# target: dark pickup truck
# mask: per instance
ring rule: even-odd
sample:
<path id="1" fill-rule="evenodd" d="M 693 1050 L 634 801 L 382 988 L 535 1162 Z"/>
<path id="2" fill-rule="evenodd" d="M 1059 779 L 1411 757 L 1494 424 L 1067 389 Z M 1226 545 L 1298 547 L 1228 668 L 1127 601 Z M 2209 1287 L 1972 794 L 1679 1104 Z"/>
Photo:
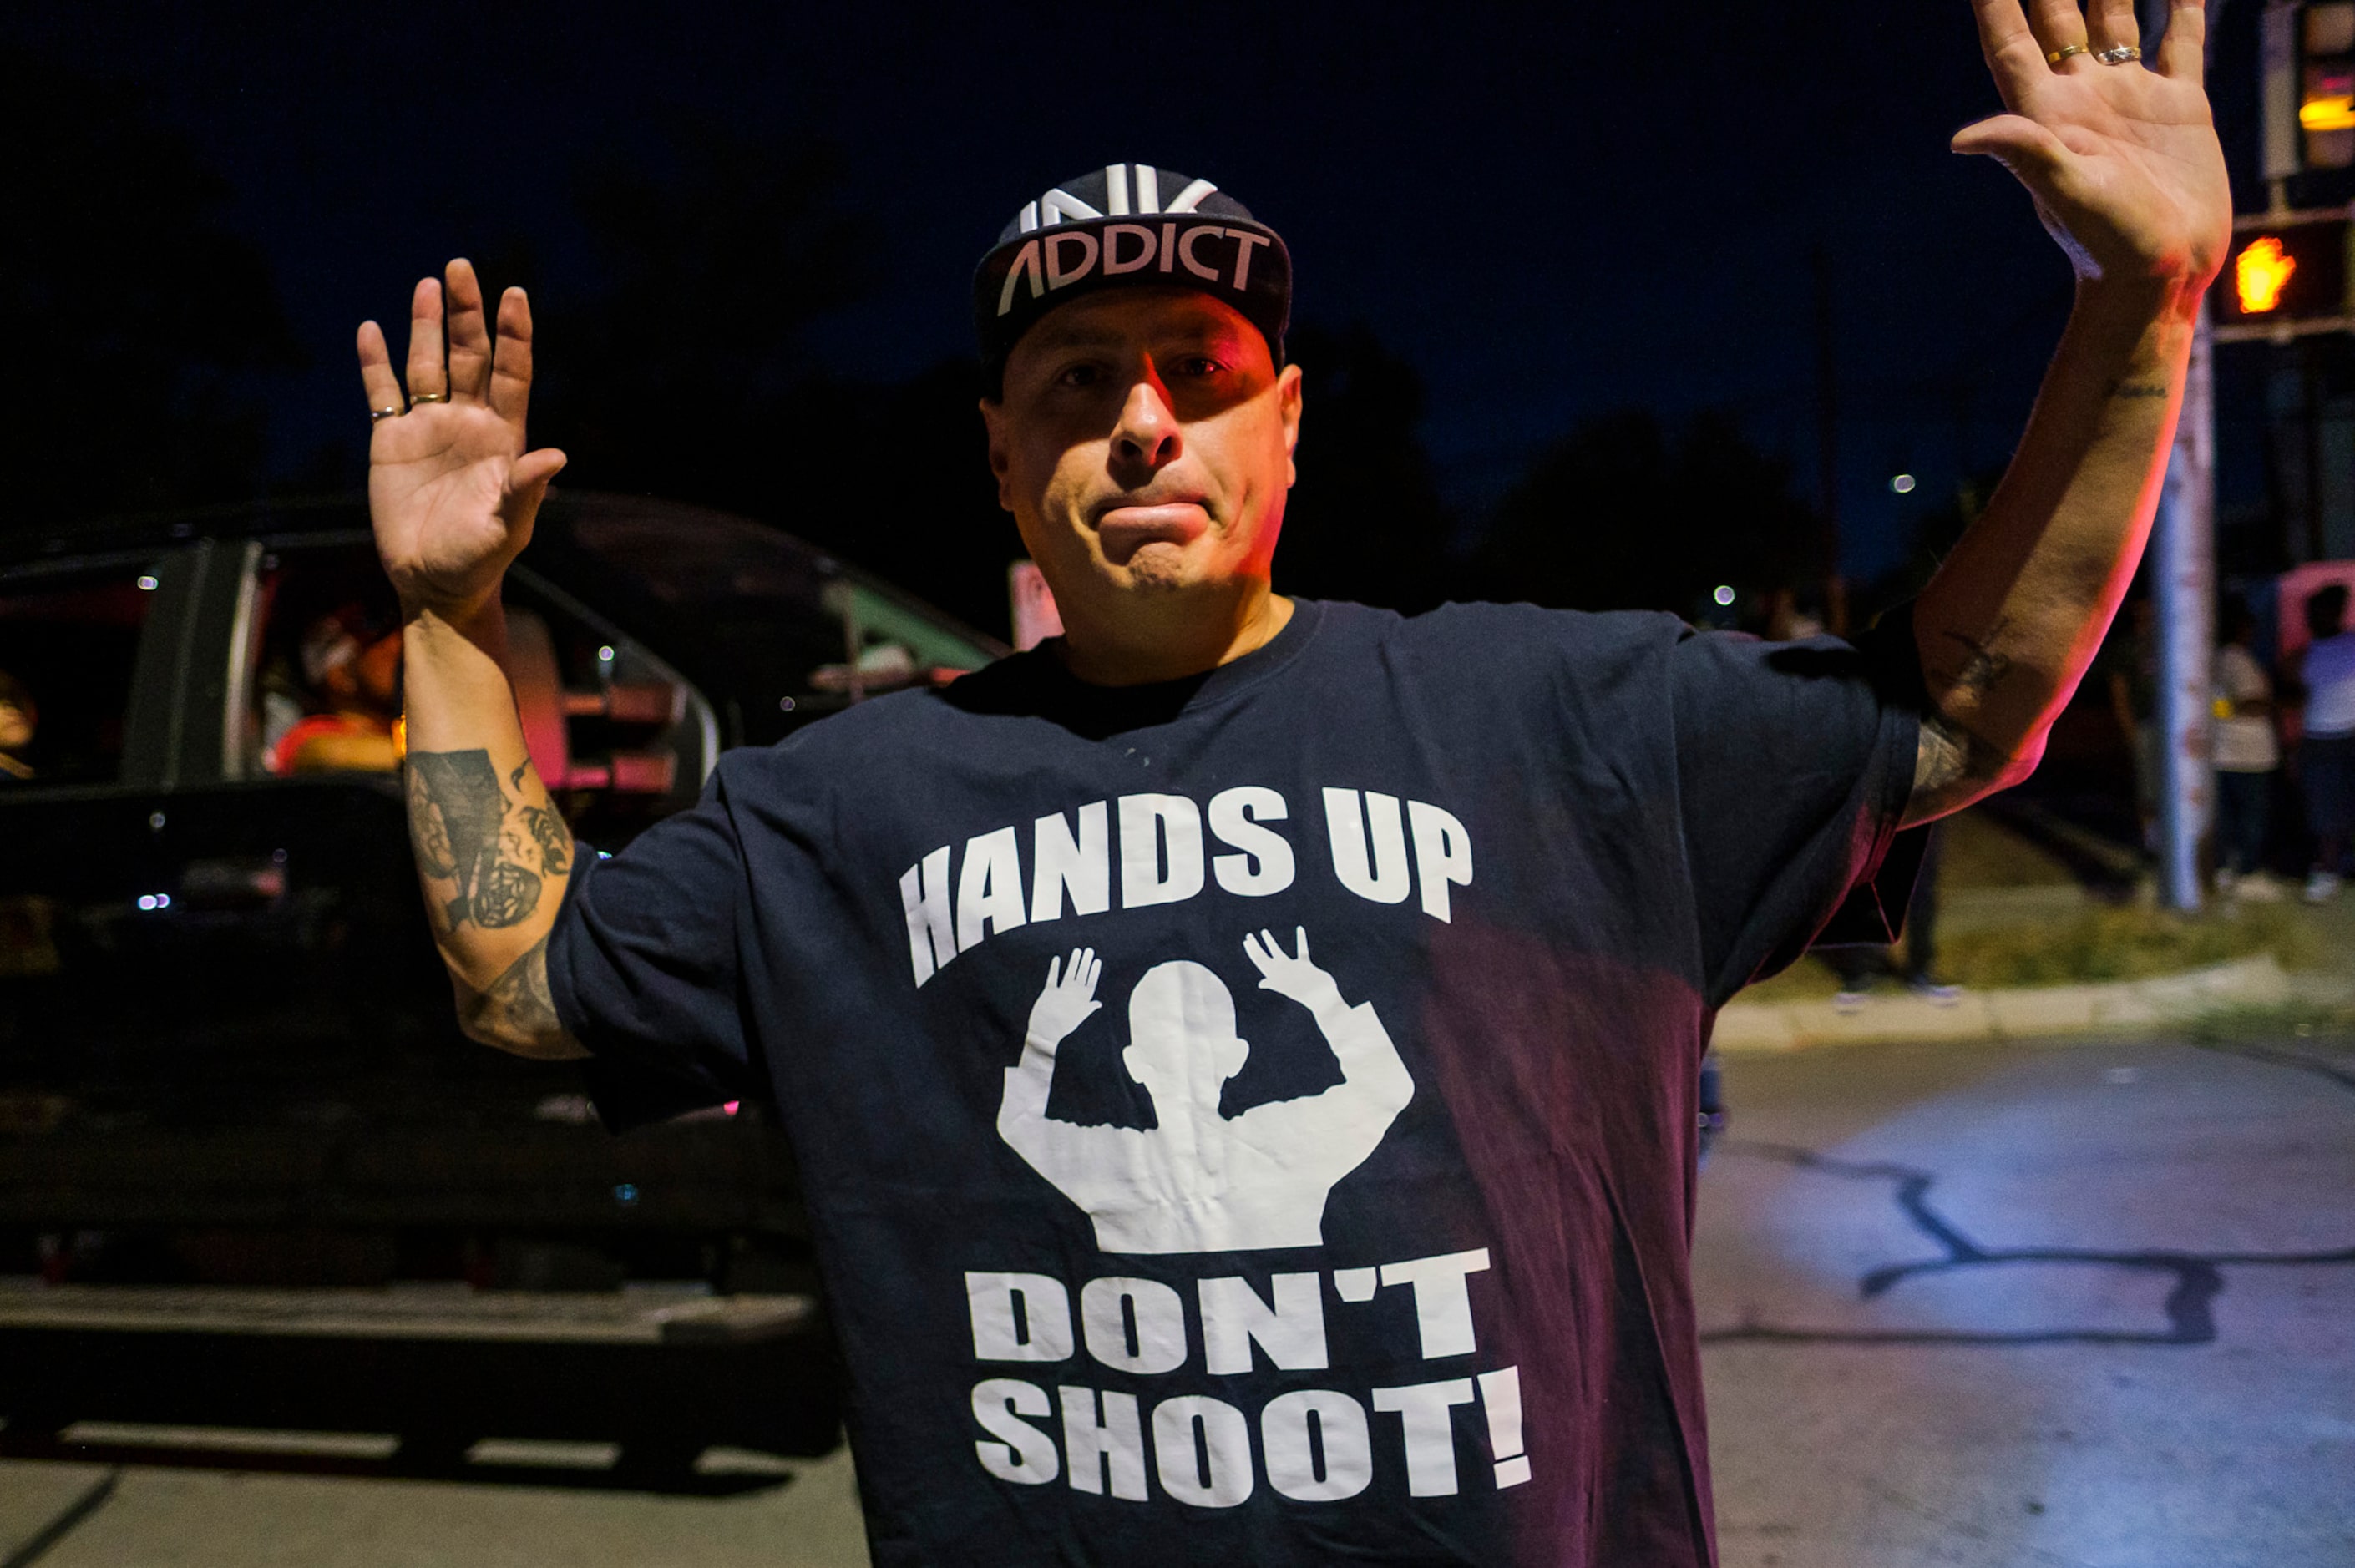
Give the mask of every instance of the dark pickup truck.
<path id="1" fill-rule="evenodd" d="M 690 1432 L 636 1410 L 630 1433 L 656 1446 L 728 1441 L 797 1452 L 832 1441 L 837 1414 L 789 1149 L 758 1107 L 726 1107 L 614 1139 L 596 1124 L 575 1066 L 508 1058 L 461 1037 L 411 867 L 399 774 L 289 767 L 284 733 L 315 712 L 322 639 L 380 644 L 397 620 L 357 503 L 255 510 L 25 541 L 0 555 L 0 699 L 27 711 L 0 786 L 0 1413 L 11 1445 L 89 1419 L 311 1425 L 362 1408 L 398 1426 L 399 1385 L 424 1366 L 446 1395 L 415 1426 L 444 1447 L 471 1435 L 531 1436 L 557 1402 L 527 1394 L 573 1377 L 581 1358 L 719 1366 L 731 1348 L 770 1355 L 787 1397 L 762 1429 Z M 512 676 L 534 761 L 584 846 L 610 851 L 697 797 L 722 747 L 762 745 L 882 687 L 953 679 L 1005 650 L 770 526 L 642 498 L 557 494 L 507 586 Z M 569 1411 L 572 1431 L 632 1414 Z"/>

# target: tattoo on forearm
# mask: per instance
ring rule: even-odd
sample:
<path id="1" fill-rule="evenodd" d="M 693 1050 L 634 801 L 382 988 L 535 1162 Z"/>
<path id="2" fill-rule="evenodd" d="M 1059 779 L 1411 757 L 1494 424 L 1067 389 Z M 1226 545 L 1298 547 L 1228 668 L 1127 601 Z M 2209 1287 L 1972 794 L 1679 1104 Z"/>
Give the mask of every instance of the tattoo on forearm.
<path id="1" fill-rule="evenodd" d="M 1999 619 L 1983 638 L 1973 638 L 1958 631 L 1949 630 L 1943 634 L 1951 641 L 1960 644 L 1967 654 L 1962 665 L 1951 678 L 1952 689 L 1970 695 L 1976 701 L 1995 688 L 2014 667 L 2015 660 L 1992 646 L 2009 627 L 2009 618 Z"/>
<path id="2" fill-rule="evenodd" d="M 569 872 L 571 849 L 571 837 L 559 814 L 553 808 L 527 806 L 522 809 L 522 815 L 539 849 L 543 874 L 549 877 L 562 877 Z"/>
<path id="3" fill-rule="evenodd" d="M 449 926 L 453 929 L 470 921 L 487 929 L 510 927 L 528 917 L 539 905 L 543 879 L 521 863 L 524 834 L 505 828 L 510 804 L 485 749 L 439 753 L 410 753 L 406 779 L 412 835 L 420 864 L 430 878 L 455 880 L 457 893 L 442 908 Z M 540 855 L 544 868 L 548 859 L 544 838 Z"/>
<path id="4" fill-rule="evenodd" d="M 1913 802 L 1917 808 L 1939 808 L 1939 797 L 1965 783 L 1981 783 L 1998 778 L 2014 760 L 2013 747 L 1980 734 L 1971 722 L 1989 696 L 2017 669 L 2017 660 L 1998 647 L 2012 625 L 2009 617 L 2002 617 L 1977 636 L 1949 629 L 1941 632 L 1941 640 L 1960 649 L 1959 662 L 1950 668 L 1926 670 L 1934 700 L 1932 709 L 1923 715 L 1917 748 Z"/>
<path id="5" fill-rule="evenodd" d="M 464 1021 L 474 1032 L 510 1044 L 570 1043 L 553 1005 L 547 970 L 547 940 L 544 937 L 487 987 L 478 991 L 460 980 Z"/>
<path id="6" fill-rule="evenodd" d="M 2114 384 L 2111 394 L 2115 398 L 2129 400 L 2164 399 L 2172 396 L 2172 388 L 2168 384 L 2123 381 Z"/>

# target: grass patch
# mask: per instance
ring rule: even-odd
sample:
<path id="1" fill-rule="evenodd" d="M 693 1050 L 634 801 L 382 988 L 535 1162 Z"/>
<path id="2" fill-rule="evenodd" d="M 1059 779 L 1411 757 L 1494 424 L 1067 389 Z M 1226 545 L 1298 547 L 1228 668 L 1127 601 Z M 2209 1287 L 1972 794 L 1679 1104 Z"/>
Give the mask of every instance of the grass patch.
<path id="1" fill-rule="evenodd" d="M 1838 992 L 1840 983 L 1832 970 L 1818 959 L 1812 956 L 1804 958 L 1784 972 L 1745 989 L 1738 994 L 1741 1001 L 1770 1004 L 1828 1000 Z"/>
<path id="2" fill-rule="evenodd" d="M 2195 916 L 2140 906 L 2096 907 L 2063 922 L 1993 927 L 1956 934 L 1942 945 L 1942 966 L 1955 981 L 1978 990 L 2138 980 L 2173 974 L 2268 952 L 2291 969 L 2313 962 L 2318 955 L 2319 938 L 2296 911 L 2284 906 L 2263 906 Z"/>
<path id="3" fill-rule="evenodd" d="M 1943 842 L 1939 884 L 1942 889 L 2075 886 L 2077 880 L 2067 865 L 1986 812 L 1971 809 L 1945 820 L 1942 826 Z"/>
<path id="4" fill-rule="evenodd" d="M 2135 906 L 2094 907 L 2065 919 L 1977 928 L 1947 935 L 1941 940 L 1938 977 L 1977 991 L 2153 979 L 2269 952 L 2286 969 L 2310 969 L 2324 961 L 2328 947 L 2308 912 L 2294 906 L 2246 906 L 2188 917 L 2164 909 Z M 1839 989 L 1838 979 L 1821 959 L 1810 956 L 1785 972 L 1742 992 L 1742 1000 L 1768 1004 L 1827 1000 Z M 1881 980 L 1875 989 L 1889 989 L 1894 980 Z"/>
<path id="5" fill-rule="evenodd" d="M 2243 1005 L 2208 1012 L 2190 1022 L 2187 1031 L 2192 1039 L 2203 1044 L 2231 1044 L 2246 1041 L 2282 1042 L 2286 1038 L 2343 1046 L 2355 1037 L 2355 1006 L 2324 1006 L 2304 1001 L 2294 1001 L 2274 1006 Z"/>

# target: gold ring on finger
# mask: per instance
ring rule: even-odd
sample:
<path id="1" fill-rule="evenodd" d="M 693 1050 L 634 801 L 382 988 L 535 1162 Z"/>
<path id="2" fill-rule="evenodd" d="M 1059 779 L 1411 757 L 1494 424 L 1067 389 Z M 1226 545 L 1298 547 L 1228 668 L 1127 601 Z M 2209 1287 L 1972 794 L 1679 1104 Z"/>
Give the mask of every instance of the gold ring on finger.
<path id="1" fill-rule="evenodd" d="M 2142 57 L 2140 49 L 2133 46 L 2124 46 L 2096 52 L 2094 58 L 2105 66 L 2115 66 L 2139 61 Z"/>
<path id="2" fill-rule="evenodd" d="M 379 423 L 387 418 L 398 417 L 406 411 L 399 405 L 381 408 L 372 409 L 370 415 L 372 424 Z"/>
<path id="3" fill-rule="evenodd" d="M 410 394 L 410 402 L 412 407 L 431 403 L 442 403 L 448 401 L 448 394 L 444 392 L 420 392 Z"/>
<path id="4" fill-rule="evenodd" d="M 2085 55 L 2091 52 L 2086 45 L 2072 44 L 2048 53 L 2046 57 L 2049 64 L 2057 67 L 2074 56 Z"/>

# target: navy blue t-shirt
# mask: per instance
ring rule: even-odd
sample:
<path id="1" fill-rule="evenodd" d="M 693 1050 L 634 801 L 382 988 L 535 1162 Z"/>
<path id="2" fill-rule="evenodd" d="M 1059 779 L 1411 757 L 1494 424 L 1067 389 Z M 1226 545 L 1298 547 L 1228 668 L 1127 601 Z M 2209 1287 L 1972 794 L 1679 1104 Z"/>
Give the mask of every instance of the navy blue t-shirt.
<path id="1" fill-rule="evenodd" d="M 601 864 L 584 856 L 548 951 L 558 1013 L 593 1054 L 602 1108 L 619 1125 L 731 1098 L 772 1098 L 791 1135 L 852 1383 L 850 1430 L 877 1563 L 1323 1562 L 1700 1565 L 1712 1561 L 1706 1446 L 1689 1273 L 1698 1071 L 1716 1009 L 1750 980 L 1790 961 L 1882 854 L 1911 789 L 1917 716 L 1854 649 L 1697 633 L 1672 617 L 1462 605 L 1418 618 L 1305 601 L 1270 644 L 1203 677 L 1146 688 L 1093 689 L 1034 652 L 932 691 L 882 698 L 720 763 L 703 801 Z"/>

